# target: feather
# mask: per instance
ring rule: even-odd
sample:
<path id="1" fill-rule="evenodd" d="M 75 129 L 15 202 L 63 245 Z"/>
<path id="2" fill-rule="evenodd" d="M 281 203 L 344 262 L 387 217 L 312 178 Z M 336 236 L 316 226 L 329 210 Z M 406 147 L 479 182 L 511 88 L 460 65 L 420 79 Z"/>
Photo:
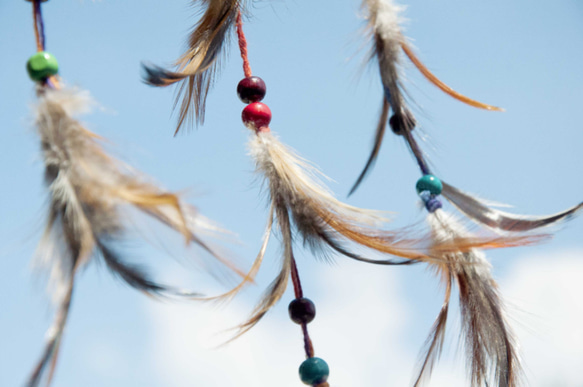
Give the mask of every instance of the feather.
<path id="1" fill-rule="evenodd" d="M 235 23 L 236 17 L 241 5 L 241 0 L 202 0 L 206 7 L 204 14 L 194 28 L 188 40 L 188 49 L 175 63 L 176 70 L 170 71 L 158 66 L 143 66 L 145 72 L 144 81 L 150 85 L 163 87 L 182 82 L 180 86 L 176 101 L 176 106 L 181 99 L 180 110 L 176 132 L 177 133 L 183 125 L 192 120 L 193 112 L 196 124 L 202 124 L 204 120 L 205 101 L 217 70 L 218 64 L 231 31 Z M 192 3 L 201 2 L 196 0 Z"/>
<path id="2" fill-rule="evenodd" d="M 374 141 L 373 149 L 365 166 L 351 190 L 349 195 L 355 192 L 373 166 L 380 149 L 387 120 L 389 106 L 392 113 L 389 124 L 395 134 L 406 136 L 410 136 L 416 125 L 416 120 L 407 103 L 406 92 L 403 85 L 402 64 L 402 51 L 429 81 L 454 98 L 473 107 L 489 110 L 503 111 L 503 109 L 476 101 L 456 92 L 431 73 L 414 54 L 408 43 L 408 39 L 403 35 L 401 25 L 403 21 L 401 14 L 404 9 L 392 0 L 363 0 L 362 4 L 368 24 L 368 30 L 373 42 L 373 48 L 370 58 L 378 62 L 381 81 L 383 86 L 385 102 L 381 114 Z"/>
<path id="3" fill-rule="evenodd" d="M 112 247 L 124 231 L 123 217 L 120 212 L 124 206 L 130 206 L 154 218 L 184 236 L 187 241 L 198 245 L 217 259 L 225 261 L 197 236 L 197 232 L 206 228 L 206 222 L 196 214 L 195 209 L 186 204 L 176 195 L 162 190 L 128 167 L 106 154 L 100 145 L 98 136 L 87 130 L 74 116 L 88 109 L 89 100 L 88 94 L 73 90 L 54 90 L 39 87 L 39 102 L 36 108 L 36 126 L 41 140 L 45 169 L 45 178 L 50 194 L 50 202 L 47 226 L 38 249 L 41 264 L 49 267 L 53 296 L 58 306 L 53 325 L 48 332 L 44 351 L 27 384 L 30 387 L 38 386 L 47 373 L 47 385 L 51 380 L 70 305 L 77 271 L 95 257 L 101 256 L 111 272 L 127 284 L 151 296 L 178 297 L 196 297 L 197 293 L 173 288 L 155 283 L 141 267 L 126 262 Z M 209 225 L 208 230 L 215 229 Z"/>
<path id="4" fill-rule="evenodd" d="M 371 57 L 378 60 L 382 83 L 387 97 L 395 114 L 404 109 L 405 100 L 403 96 L 400 72 L 401 61 L 401 51 L 403 51 L 409 59 L 429 81 L 446 93 L 462 102 L 474 107 L 489 110 L 503 110 L 503 109 L 476 101 L 458 93 L 441 81 L 424 66 L 420 60 L 415 56 L 408 44 L 408 39 L 403 35 L 401 25 L 403 21 L 401 14 L 404 9 L 392 0 L 362 0 L 370 33 L 374 41 L 374 49 Z"/>
<path id="5" fill-rule="evenodd" d="M 279 228 L 282 238 L 283 246 L 283 250 L 281 266 L 279 273 L 269 286 L 247 320 L 237 327 L 238 332 L 231 340 L 238 338 L 249 330 L 258 323 L 261 319 L 281 298 L 286 290 L 292 267 L 292 261 L 294 260 L 293 251 L 293 247 L 292 228 L 289 216 L 288 209 L 284 203 L 274 203 L 274 211 L 271 215 L 277 218 Z"/>
<path id="6" fill-rule="evenodd" d="M 460 308 L 462 317 L 462 329 L 470 371 L 471 387 L 477 387 L 488 384 L 495 380 L 494 385 L 508 387 L 518 386 L 520 370 L 519 359 L 511 331 L 507 324 L 496 283 L 491 275 L 489 262 L 480 250 L 472 249 L 464 252 L 450 252 L 441 255 L 444 263 L 436 267 L 446 285 L 446 295 L 444 303 L 428 339 L 425 357 L 415 383 L 416 387 L 421 385 L 426 377 L 430 374 L 434 361 L 439 357 L 444 337 L 452 280 L 455 279 L 459 289 Z M 454 241 L 458 238 L 467 238 L 468 234 L 455 219 L 439 208 L 427 216 L 436 241 L 441 242 L 448 240 Z"/>
<path id="7" fill-rule="evenodd" d="M 387 100 L 383 97 L 382 109 L 375 136 L 373 143 L 373 149 L 362 172 L 348 194 L 349 196 L 353 194 L 365 178 L 374 165 L 378 156 L 385 132 L 390 108 L 390 105 Z"/>
<path id="8" fill-rule="evenodd" d="M 533 237 L 515 237 L 461 238 L 444 240 L 428 246 L 425 238 L 415 239 L 407 237 L 407 230 L 393 231 L 378 230 L 384 219 L 378 211 L 366 210 L 350 206 L 339 201 L 331 194 L 315 176 L 319 172 L 306 161 L 297 156 L 283 145 L 267 130 L 258 130 L 248 146 L 256 164 L 256 170 L 267 182 L 270 201 L 270 211 L 262 247 L 248 274 L 238 286 L 226 293 L 209 299 L 220 299 L 231 298 L 242 289 L 244 285 L 254 278 L 263 260 L 274 221 L 279 227 L 283 242 L 283 252 L 280 272 L 268 288 L 248 319 L 237 327 L 238 331 L 231 341 L 248 331 L 279 301 L 285 290 L 292 265 L 294 261 L 292 248 L 294 231 L 302 240 L 304 245 L 311 249 L 317 256 L 328 258 L 334 251 L 356 260 L 383 265 L 404 265 L 422 261 L 439 265 L 445 262 L 444 254 L 450 252 L 467 251 L 477 246 L 488 248 L 505 247 L 530 243 L 537 240 Z M 403 260 L 385 259 L 370 259 L 354 253 L 345 247 L 345 243 L 354 243 L 375 251 L 403 258 Z"/>
<path id="9" fill-rule="evenodd" d="M 545 216 L 533 216 L 517 215 L 497 210 L 489 206 L 483 201 L 450 185 L 443 182 L 443 187 L 442 196 L 452 203 L 456 208 L 473 220 L 494 229 L 517 232 L 527 232 L 542 227 L 549 226 L 567 220 L 583 208 L 583 202 L 559 213 Z"/>
<path id="10" fill-rule="evenodd" d="M 264 177 L 268 185 L 271 201 L 275 207 L 284 206 L 288 209 L 294 224 L 305 245 L 320 257 L 326 258 L 333 249 L 352 258 L 369 262 L 391 264 L 409 262 L 411 261 L 371 260 L 352 253 L 345 249 L 343 243 L 353 242 L 377 251 L 394 255 L 415 261 L 429 258 L 425 252 L 415 250 L 416 245 L 423 245 L 422 241 L 405 238 L 404 233 L 384 231 L 379 233 L 376 228 L 385 220 L 378 211 L 360 209 L 338 201 L 315 177 L 315 168 L 289 150 L 269 132 L 259 132 L 252 139 L 249 147 L 256 164 L 257 172 Z"/>

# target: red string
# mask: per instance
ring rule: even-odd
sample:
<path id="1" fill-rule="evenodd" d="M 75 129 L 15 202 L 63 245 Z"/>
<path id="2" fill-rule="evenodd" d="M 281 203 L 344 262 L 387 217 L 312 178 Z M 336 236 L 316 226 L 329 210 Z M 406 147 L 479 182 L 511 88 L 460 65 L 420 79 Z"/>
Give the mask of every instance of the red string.
<path id="1" fill-rule="evenodd" d="M 251 77 L 252 73 L 249 61 L 248 56 L 247 42 L 244 34 L 243 29 L 242 15 L 240 9 L 237 14 L 236 23 L 237 33 L 239 46 L 241 55 L 243 62 L 243 68 L 245 77 Z"/>

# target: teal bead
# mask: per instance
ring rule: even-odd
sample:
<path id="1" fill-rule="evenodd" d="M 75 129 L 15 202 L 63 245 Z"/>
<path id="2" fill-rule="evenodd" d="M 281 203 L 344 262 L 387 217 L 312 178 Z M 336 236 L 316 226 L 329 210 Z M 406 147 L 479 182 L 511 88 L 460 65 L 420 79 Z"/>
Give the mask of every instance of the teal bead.
<path id="1" fill-rule="evenodd" d="M 312 357 L 307 359 L 303 362 L 299 368 L 299 372 L 300 378 L 303 383 L 307 385 L 313 385 L 319 383 L 325 382 L 328 378 L 329 374 L 329 368 L 327 364 L 322 358 Z"/>
<path id="2" fill-rule="evenodd" d="M 27 70 L 31 79 L 35 81 L 41 81 L 49 77 L 58 73 L 59 68 L 58 63 L 55 57 L 51 54 L 44 51 L 35 53 L 28 61 L 27 64 Z"/>
<path id="3" fill-rule="evenodd" d="M 441 194 L 443 187 L 442 183 L 437 177 L 427 174 L 429 175 L 425 175 L 418 180 L 416 184 L 416 189 L 418 193 L 425 191 L 429 191 L 432 195 L 437 195 Z"/>

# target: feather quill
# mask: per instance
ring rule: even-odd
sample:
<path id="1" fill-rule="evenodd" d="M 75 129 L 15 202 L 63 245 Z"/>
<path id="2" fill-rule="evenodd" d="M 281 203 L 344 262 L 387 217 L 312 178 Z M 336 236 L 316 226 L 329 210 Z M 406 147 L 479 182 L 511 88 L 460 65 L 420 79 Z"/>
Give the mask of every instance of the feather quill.
<path id="1" fill-rule="evenodd" d="M 30 387 L 38 386 L 44 378 L 50 384 L 57 359 L 58 351 L 70 308 L 76 273 L 93 258 L 100 256 L 113 274 L 130 286 L 150 296 L 181 297 L 196 297 L 197 293 L 173 288 L 154 282 L 141 267 L 127 262 L 115 250 L 113 246 L 125 229 L 121 212 L 124 206 L 133 207 L 183 235 L 187 241 L 194 243 L 216 258 L 226 262 L 198 237 L 197 233 L 205 229 L 214 230 L 213 226 L 197 214 L 194 208 L 186 204 L 175 194 L 162 190 L 106 153 L 99 143 L 99 137 L 88 130 L 74 117 L 87 109 L 90 101 L 88 94 L 73 90 L 55 90 L 39 86 L 39 100 L 36 110 L 36 126 L 41 140 L 45 169 L 45 179 L 50 195 L 48 222 L 38 250 L 41 263 L 49 268 L 54 299 L 58 306 L 52 327 L 48 331 L 44 351 L 26 385 Z"/>
<path id="2" fill-rule="evenodd" d="M 230 33 L 234 26 L 236 17 L 241 5 L 241 0 L 202 0 L 206 8 L 203 15 L 194 28 L 188 40 L 188 49 L 175 63 L 176 70 L 171 71 L 155 65 L 143 66 L 145 73 L 144 81 L 153 86 L 165 87 L 181 82 L 175 105 L 181 100 L 176 134 L 183 125 L 193 120 L 198 124 L 202 124 L 204 120 L 205 101 L 215 75 L 218 69 L 219 60 L 223 52 Z M 194 0 L 193 3 L 200 3 L 201 0 Z"/>

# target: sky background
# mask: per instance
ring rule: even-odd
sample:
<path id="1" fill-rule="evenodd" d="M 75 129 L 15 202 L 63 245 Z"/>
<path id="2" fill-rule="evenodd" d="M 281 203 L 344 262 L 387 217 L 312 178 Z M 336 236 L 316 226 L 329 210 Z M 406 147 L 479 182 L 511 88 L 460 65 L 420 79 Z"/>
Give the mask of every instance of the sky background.
<path id="1" fill-rule="evenodd" d="M 408 86 L 436 173 L 451 184 L 485 198 L 514 205 L 516 213 L 549 214 L 569 207 L 583 200 L 581 106 L 583 99 L 583 3 L 579 0 L 545 1 L 409 1 L 406 30 L 426 65 L 447 84 L 468 96 L 507 109 L 502 113 L 480 111 L 458 103 L 428 84 L 411 65 L 407 67 Z M 174 138 L 173 89 L 152 89 L 140 81 L 140 61 L 166 65 L 179 56 L 196 13 L 186 0 L 62 0 L 43 3 L 48 49 L 59 59 L 62 77 L 70 84 L 90 91 L 101 107 L 84 119 L 88 127 L 111 141 L 110 150 L 172 190 L 182 190 L 201 212 L 238 236 L 217 243 L 246 269 L 259 249 L 268 210 L 245 147 L 249 134 L 240 121 L 241 103 L 234 92 L 242 74 L 240 59 L 233 43 L 208 100 L 206 125 Z M 420 174 L 401 139 L 388 133 L 374 171 L 352 198 L 345 197 L 368 157 L 380 106 L 381 89 L 375 68 L 364 64 L 369 45 L 362 33 L 364 25 L 357 0 L 313 1 L 266 1 L 253 1 L 246 26 L 252 70 L 267 82 L 266 102 L 273 112 L 272 131 L 334 180 L 330 186 L 338 196 L 352 205 L 394 212 L 391 228 L 421 222 L 424 216 L 413 187 Z M 154 301 L 116 281 L 101 264 L 91 263 L 80 276 L 53 386 L 59 387 L 301 386 L 296 370 L 304 358 L 300 330 L 287 316 L 287 305 L 294 296 L 290 288 L 280 303 L 247 335 L 227 346 L 216 348 L 230 336 L 224 330 L 242 322 L 277 271 L 280 248 L 274 237 L 255 285 L 225 306 Z M 25 62 L 35 51 L 30 2 L 0 0 L 0 50 L 3 68 L 0 90 L 0 122 L 4 138 L 0 143 L 0 319 L 0 387 L 21 386 L 39 355 L 52 315 L 42 276 L 34 273 L 30 264 L 44 224 L 47 200 L 38 142 L 29 109 L 35 100 L 34 86 L 25 72 Z M 309 329 L 318 355 L 330 363 L 332 387 L 411 385 L 419 352 L 442 302 L 442 288 L 426 267 L 376 267 L 338 257 L 334 266 L 316 261 L 307 250 L 297 247 L 297 258 L 306 296 L 314 300 L 319 313 Z M 521 347 L 527 386 L 583 387 L 580 367 L 583 362 L 583 222 L 579 218 L 562 226 L 553 241 L 539 246 L 488 252 Z M 151 264 L 158 279 L 215 294 L 228 289 L 191 264 L 202 252 L 182 249 L 181 239 L 141 217 L 153 244 L 134 237 L 126 244 L 134 260 Z M 458 333 L 459 323 L 456 307 L 451 314 L 445 351 L 428 386 L 467 387 Z"/>

